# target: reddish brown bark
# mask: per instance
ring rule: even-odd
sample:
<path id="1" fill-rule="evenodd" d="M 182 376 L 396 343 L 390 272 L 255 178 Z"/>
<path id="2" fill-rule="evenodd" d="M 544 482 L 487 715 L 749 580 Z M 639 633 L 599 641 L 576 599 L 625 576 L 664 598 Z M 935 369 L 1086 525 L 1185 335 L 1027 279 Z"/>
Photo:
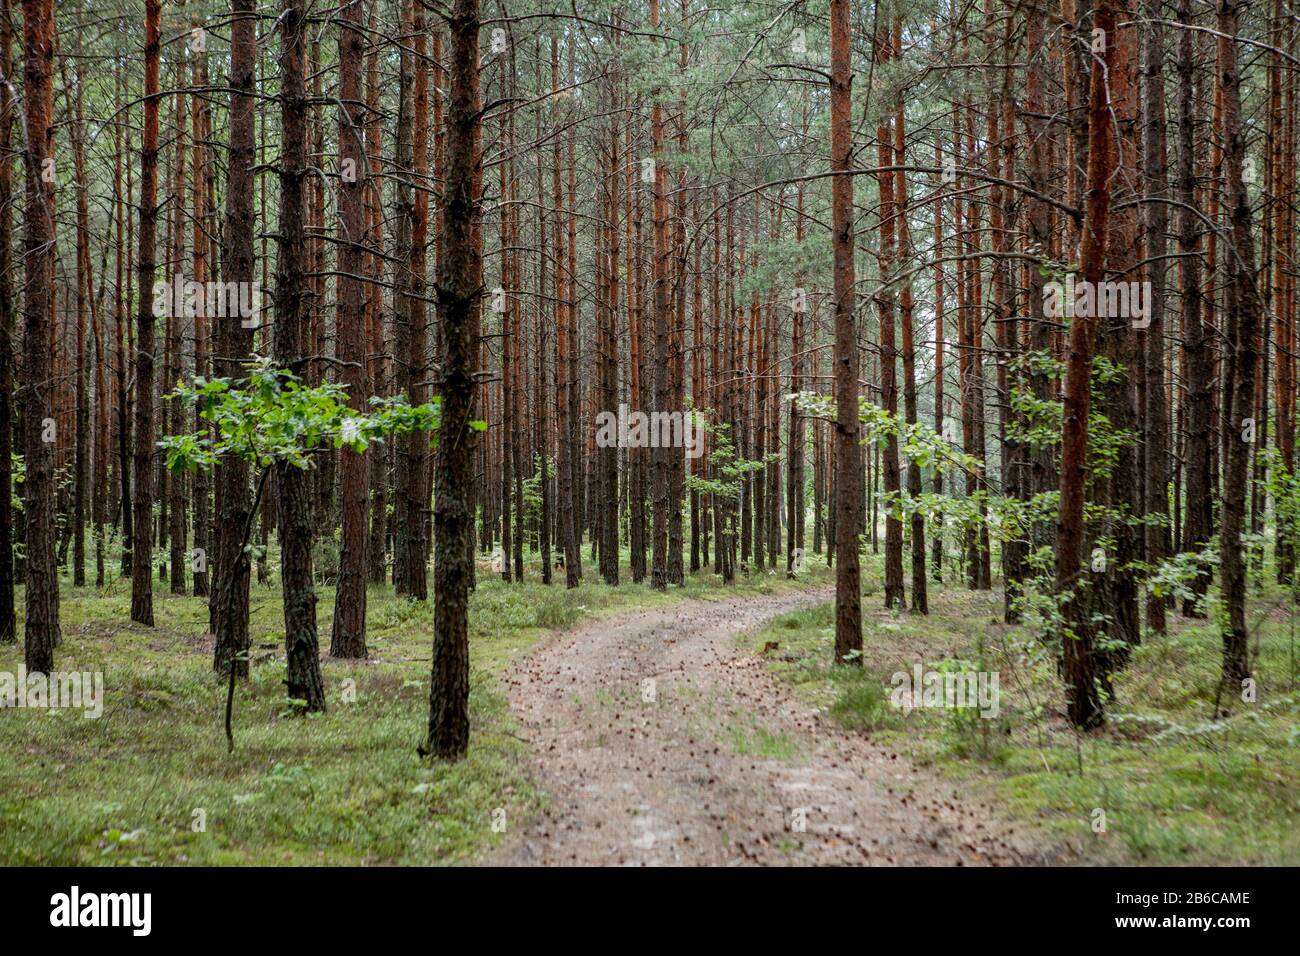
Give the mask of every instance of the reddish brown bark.
<path id="1" fill-rule="evenodd" d="M 1084 546 L 1084 507 L 1087 472 L 1091 368 L 1096 324 L 1092 317 L 1082 315 L 1071 322 L 1064 400 L 1060 492 L 1060 514 L 1056 551 L 1056 586 L 1065 593 L 1062 677 L 1067 686 L 1069 719 L 1077 726 L 1088 729 L 1105 721 L 1098 683 L 1098 669 L 1086 603 L 1079 591 L 1086 585 L 1081 576 Z M 1082 232 L 1081 271 L 1083 280 L 1093 283 L 1094 289 L 1104 278 L 1110 207 L 1110 185 L 1116 162 L 1107 71 L 1115 64 L 1115 43 L 1108 41 L 1104 55 L 1093 56 L 1089 94 L 1089 148 L 1086 187 L 1086 221 Z M 1100 0 L 1095 10 L 1095 26 L 1108 38 L 1115 37 L 1116 11 L 1114 0 Z"/>
<path id="2" fill-rule="evenodd" d="M 859 664 L 862 641 L 859 533 L 862 522 L 862 479 L 859 407 L 859 360 L 856 336 L 853 246 L 853 181 L 848 172 L 852 165 L 851 94 L 852 90 L 850 0 L 830 0 L 831 62 L 831 171 L 836 174 L 832 180 L 832 229 L 835 318 L 834 347 L 834 386 L 837 410 L 835 430 L 835 483 L 836 547 L 839 559 L 836 577 L 836 614 L 835 661 Z"/>

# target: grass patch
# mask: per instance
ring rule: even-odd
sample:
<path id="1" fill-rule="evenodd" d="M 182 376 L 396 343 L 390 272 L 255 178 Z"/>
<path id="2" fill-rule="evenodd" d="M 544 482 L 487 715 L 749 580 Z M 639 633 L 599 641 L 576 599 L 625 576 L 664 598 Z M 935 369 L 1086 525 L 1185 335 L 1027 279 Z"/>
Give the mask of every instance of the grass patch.
<path id="1" fill-rule="evenodd" d="M 323 661 L 329 712 L 304 718 L 290 714 L 283 691 L 283 624 L 275 563 L 272 585 L 251 588 L 251 681 L 237 688 L 234 713 L 235 753 L 227 755 L 222 724 L 225 689 L 212 672 L 205 601 L 167 593 L 165 584 L 154 584 L 155 628 L 129 624 L 130 582 L 116 577 L 104 590 L 62 584 L 63 644 L 55 651 L 58 669 L 104 673 L 104 714 L 96 721 L 72 711 L 0 710 L 0 835 L 0 863 L 7 865 L 172 865 L 434 864 L 468 862 L 503 838 L 492 831 L 493 813 L 504 810 L 508 829 L 539 810 L 544 800 L 525 774 L 526 743 L 519 740 L 496 675 L 550 629 L 568 627 L 633 606 L 667 605 L 687 597 L 714 599 L 803 587 L 826 581 L 823 574 L 797 582 L 756 574 L 727 589 L 709 575 L 690 576 L 687 586 L 661 594 L 643 585 L 605 586 L 588 566 L 581 589 L 567 591 L 561 571 L 550 586 L 540 585 L 538 564 L 529 562 L 526 583 L 508 585 L 482 570 L 471 603 L 471 743 L 468 757 L 454 765 L 422 760 L 415 754 L 427 721 L 432 605 L 398 598 L 385 586 L 368 594 L 368 661 Z M 320 587 L 317 612 L 322 647 L 327 647 L 335 590 Z M 0 671 L 15 672 L 22 660 L 21 643 L 0 645 Z"/>
<path id="2" fill-rule="evenodd" d="M 757 757 L 763 759 L 788 760 L 794 757 L 797 750 L 793 740 L 783 732 L 775 732 L 764 726 L 755 722 L 746 727 L 734 726 L 729 731 L 730 743 L 734 752 L 740 755 Z"/>
<path id="3" fill-rule="evenodd" d="M 884 611 L 877 600 L 865 599 L 863 668 L 832 667 L 834 612 L 831 603 L 782 616 L 744 640 L 805 697 L 840 723 L 964 783 L 1097 862 L 1293 865 L 1300 861 L 1300 695 L 1293 677 L 1297 617 L 1285 593 L 1267 590 L 1250 607 L 1257 698 L 1252 704 L 1234 700 L 1227 719 L 1210 719 L 1219 676 L 1220 640 L 1211 623 L 1170 614 L 1168 636 L 1148 635 L 1116 682 L 1107 727 L 1085 736 L 1075 734 L 1061 714 L 1062 696 L 1050 655 L 1034 658 L 1032 635 L 1001 622 L 1001 594 L 931 584 L 929 617 Z M 940 708 L 917 708 L 906 714 L 890 705 L 891 675 L 920 663 L 928 670 L 981 660 L 1001 677 L 999 718 L 987 721 Z M 1098 809 L 1105 813 L 1105 833 L 1093 831 Z"/>

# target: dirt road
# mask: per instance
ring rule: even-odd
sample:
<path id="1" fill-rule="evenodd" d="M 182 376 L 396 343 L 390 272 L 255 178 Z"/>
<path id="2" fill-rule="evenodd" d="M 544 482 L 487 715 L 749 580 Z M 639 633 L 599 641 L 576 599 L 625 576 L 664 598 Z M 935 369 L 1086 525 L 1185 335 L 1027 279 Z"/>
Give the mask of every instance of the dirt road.
<path id="1" fill-rule="evenodd" d="M 743 864 L 974 865 L 1043 862 L 1030 841 L 998 821 L 986 807 L 961 803 L 952 788 L 863 736 L 842 732 L 771 675 L 763 662 L 735 641 L 777 614 L 832 599 L 828 590 L 723 601 L 692 601 L 596 622 L 557 637 L 515 664 L 507 676 L 509 701 L 533 750 L 533 773 L 552 798 L 549 810 L 538 819 L 520 823 L 501 848 L 484 862 L 509 865 L 739 865 Z"/>

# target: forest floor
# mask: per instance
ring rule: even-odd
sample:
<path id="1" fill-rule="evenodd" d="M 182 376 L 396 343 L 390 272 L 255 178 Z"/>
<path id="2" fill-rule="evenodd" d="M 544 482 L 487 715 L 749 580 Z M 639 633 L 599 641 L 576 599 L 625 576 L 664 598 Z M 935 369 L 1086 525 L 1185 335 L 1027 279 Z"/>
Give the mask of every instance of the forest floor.
<path id="1" fill-rule="evenodd" d="M 666 607 L 685 600 L 751 599 L 825 585 L 825 567 L 794 583 L 776 575 L 756 575 L 728 589 L 707 575 L 691 576 L 685 587 L 660 595 L 643 584 L 604 585 L 589 566 L 580 589 L 540 584 L 537 562 L 528 562 L 525 582 L 508 584 L 482 568 L 471 602 L 471 743 L 468 757 L 452 765 L 419 759 L 415 752 L 427 725 L 432 606 L 397 598 L 389 586 L 369 589 L 367 616 L 369 658 L 358 662 L 322 656 L 328 711 L 303 718 L 285 700 L 282 607 L 274 560 L 269 584 L 252 585 L 252 679 L 236 688 L 233 722 L 236 751 L 228 755 L 222 725 L 226 686 L 211 670 L 212 646 L 205 599 L 168 593 L 166 582 L 155 582 L 153 629 L 129 623 L 130 581 L 113 575 L 105 589 L 61 583 L 62 643 L 56 651 L 56 669 L 103 674 L 104 698 L 101 717 L 88 719 L 75 709 L 0 708 L 0 865 L 121 865 L 434 864 L 467 862 L 508 837 L 511 824 L 536 814 L 547 800 L 527 774 L 527 755 L 498 678 L 512 660 L 549 634 L 636 608 Z M 328 649 L 334 588 L 320 587 L 317 607 L 320 647 Z M 17 674 L 23 660 L 21 640 L 0 646 L 0 673 Z M 16 595 L 21 627 L 22 588 Z"/>
<path id="2" fill-rule="evenodd" d="M 1147 637 L 1117 681 L 1106 729 L 1080 738 L 1061 718 L 1052 656 L 1026 629 L 1001 623 L 1001 592 L 972 592 L 953 581 L 930 589 L 931 614 L 923 617 L 881 608 L 879 556 L 865 555 L 863 667 L 831 666 L 834 624 L 830 572 L 815 558 L 799 581 L 756 572 L 727 587 L 705 572 L 660 595 L 641 583 L 607 587 L 589 566 L 581 589 L 542 585 L 531 562 L 524 583 L 507 584 L 484 570 L 471 603 L 471 748 L 455 765 L 419 760 L 415 751 L 426 726 L 432 610 L 375 586 L 368 595 L 368 660 L 322 658 L 329 712 L 304 718 L 285 702 L 283 636 L 278 581 L 252 587 L 252 679 L 237 689 L 234 712 L 235 752 L 228 755 L 221 725 L 225 687 L 212 672 L 205 600 L 155 589 L 156 628 L 129 625 L 130 581 L 116 578 L 104 589 L 63 586 L 59 670 L 103 673 L 106 699 L 99 720 L 68 710 L 0 709 L 0 865 L 588 863 L 1296 863 L 1300 858 L 1300 748 L 1296 603 L 1274 586 L 1252 594 L 1250 622 L 1258 698 L 1213 719 L 1220 642 L 1212 622 L 1171 615 L 1169 636 Z M 998 671 L 1002 711 L 991 721 L 965 710 L 920 708 L 904 714 L 890 706 L 891 676 L 917 666 Z M 326 586 L 317 593 L 321 646 L 327 648 L 335 594 Z M 18 672 L 20 644 L 0 645 L 0 672 Z"/>
<path id="3" fill-rule="evenodd" d="M 783 612 L 801 612 L 833 600 L 833 589 L 803 593 L 690 602 L 631 612 L 557 636 L 507 669 L 508 698 L 532 749 L 531 776 L 551 798 L 544 812 L 521 828 L 488 862 L 520 865 L 875 864 L 978 865 L 1052 862 L 1059 857 L 1025 828 L 1008 825 L 985 805 L 966 800 L 955 786 L 866 737 L 846 731 L 772 675 L 762 660 L 736 641 Z"/>
<path id="4" fill-rule="evenodd" d="M 1060 846 L 1064 862 L 1094 864 L 1294 865 L 1300 861 L 1300 683 L 1298 679 L 1300 605 L 1275 583 L 1252 588 L 1249 618 L 1255 698 L 1224 692 L 1216 719 L 1221 643 L 1213 620 L 1221 608 L 1211 590 L 1208 619 L 1190 619 L 1170 611 L 1168 635 L 1145 634 L 1127 667 L 1116 675 L 1105 728 L 1085 735 L 1075 733 L 1064 718 L 1054 654 L 1026 627 L 1004 624 L 1001 590 L 969 591 L 952 573 L 946 585 L 930 585 L 928 616 L 883 609 L 875 556 L 864 557 L 864 642 L 861 668 L 831 667 L 834 617 L 832 604 L 791 611 L 742 638 L 743 650 L 840 727 L 904 758 L 1036 831 L 1047 845 Z M 1000 707 L 995 719 L 983 719 L 972 709 L 919 707 L 906 711 L 891 705 L 895 674 L 910 674 L 918 663 L 924 671 L 983 670 L 1000 676 Z"/>

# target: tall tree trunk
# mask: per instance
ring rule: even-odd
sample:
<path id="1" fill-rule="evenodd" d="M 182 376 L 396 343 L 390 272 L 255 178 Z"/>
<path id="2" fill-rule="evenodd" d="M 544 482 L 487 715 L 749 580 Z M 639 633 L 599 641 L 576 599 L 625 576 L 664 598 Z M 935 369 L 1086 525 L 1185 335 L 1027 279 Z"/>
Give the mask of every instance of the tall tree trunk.
<path id="1" fill-rule="evenodd" d="M 904 409 L 907 425 L 916 426 L 918 419 L 916 372 L 916 347 L 914 333 L 914 307 L 910 269 L 912 254 L 908 221 L 908 192 L 905 172 L 900 168 L 895 174 L 894 200 L 897 211 L 899 268 L 909 272 L 903 280 L 899 298 L 901 318 Z M 924 515 L 919 506 L 922 493 L 921 466 L 914 457 L 909 457 L 907 471 L 907 492 L 913 506 L 910 523 L 911 580 L 912 584 L 911 611 L 928 615 L 928 599 Z M 896 105 L 894 124 L 894 164 L 901 167 L 906 165 L 906 133 L 904 104 L 901 95 Z M 901 21 L 896 18 L 894 30 L 894 49 L 901 51 Z M 903 593 L 900 589 L 899 600 L 901 606 Z"/>
<path id="2" fill-rule="evenodd" d="M 413 405 L 422 404 L 428 391 L 423 381 L 427 373 L 424 291 L 428 204 L 424 181 L 427 171 L 428 97 L 423 9 L 411 0 L 402 4 L 403 33 L 412 37 L 413 52 L 401 52 L 399 123 L 397 133 L 397 166 L 403 174 L 397 183 L 397 239 L 401 287 L 406 296 L 396 300 L 394 321 L 397 387 Z M 426 454 L 429 436 L 417 431 L 399 438 L 396 481 L 393 579 L 396 592 L 420 600 L 427 599 L 424 530 Z"/>
<path id="3" fill-rule="evenodd" d="M 667 168 L 664 150 L 664 121 L 661 89 L 653 90 L 651 128 L 653 164 L 653 292 L 655 355 L 654 409 L 656 413 L 668 413 L 670 404 L 669 301 L 669 255 L 667 229 Z M 669 493 L 670 450 L 661 444 L 652 448 L 653 483 L 652 544 L 652 586 L 658 590 L 666 590 L 669 580 Z M 660 0 L 650 0 L 651 31 L 657 31 L 660 24 Z"/>
<path id="4" fill-rule="evenodd" d="M 880 284 L 875 296 L 875 303 L 879 314 L 880 376 L 881 403 L 887 415 L 895 419 L 898 412 L 896 325 L 896 292 L 894 286 L 895 231 L 898 215 L 894 192 L 896 172 L 886 171 L 878 175 L 880 202 Z M 886 518 L 884 599 L 886 608 L 905 608 L 905 597 L 902 558 L 902 523 L 896 514 L 901 502 L 901 480 L 897 432 L 890 428 L 883 451 L 884 463 L 883 470 Z M 892 118 L 888 112 L 882 112 L 876 131 L 879 165 L 886 170 L 895 163 L 895 141 Z M 882 24 L 874 38 L 876 48 L 877 70 L 884 68 L 891 56 L 891 31 Z"/>
<path id="5" fill-rule="evenodd" d="M 793 577 L 802 569 L 805 534 L 806 431 L 804 418 L 795 399 L 790 399 L 788 413 L 786 517 L 787 528 L 786 577 Z M 789 389 L 791 395 L 798 395 L 804 388 L 804 371 L 807 361 L 805 351 L 814 336 L 807 336 L 805 329 L 808 299 L 804 273 L 796 276 L 796 286 L 792 299 L 791 358 Z M 802 245 L 804 235 L 804 190 L 801 185 L 797 190 L 795 220 L 795 246 Z M 807 115 L 805 111 L 805 130 L 807 126 Z"/>
<path id="6" fill-rule="evenodd" d="M 562 188 L 563 149 L 561 137 L 556 135 L 553 156 L 552 201 L 556 216 L 554 231 L 555 259 L 556 386 L 555 391 L 557 451 L 557 505 L 558 537 L 563 556 L 567 588 L 577 588 L 579 581 L 578 575 L 579 547 L 575 531 L 573 475 L 575 467 L 572 442 L 571 395 L 575 387 L 572 377 L 573 332 L 574 324 L 570 300 L 575 280 L 569 267 L 570 248 L 566 243 L 566 235 L 570 235 Z M 553 40 L 551 55 L 553 88 L 560 86 L 558 44 Z"/>
<path id="7" fill-rule="evenodd" d="M 23 0 L 26 222 L 24 242 L 24 357 L 21 386 L 26 474 L 24 484 L 25 548 L 25 585 L 24 660 L 28 672 L 49 674 L 54 669 L 54 650 L 60 638 L 57 573 L 55 559 L 54 444 L 47 437 L 46 425 L 54 415 L 52 352 L 48 346 L 53 313 L 55 223 L 53 203 L 54 141 L 52 84 L 54 27 L 52 0 Z M 157 37 L 157 5 L 150 0 L 154 41 Z M 145 312 L 149 300 L 142 296 Z"/>
<path id="8" fill-rule="evenodd" d="M 1057 588 L 1065 595 L 1062 676 L 1069 692 L 1068 712 L 1071 722 L 1082 729 L 1097 726 L 1105 720 L 1098 683 L 1099 672 L 1083 589 L 1084 513 L 1091 390 L 1090 392 L 1095 323 L 1090 316 L 1078 316 L 1071 321 L 1064 400 L 1060 492 L 1060 513 L 1056 552 Z M 1095 289 L 1104 278 L 1110 206 L 1110 190 L 1116 162 L 1108 74 L 1115 62 L 1116 0 L 1100 0 L 1094 12 L 1094 25 L 1107 40 L 1103 56 L 1093 55 L 1088 106 L 1089 146 L 1086 191 L 1086 222 L 1082 232 L 1081 275 Z"/>
<path id="9" fill-rule="evenodd" d="M 946 293 L 943 263 L 944 236 L 943 217 L 945 175 L 940 174 L 941 187 L 936 190 L 933 236 L 935 341 L 934 350 L 934 399 L 935 431 L 947 441 L 945 381 L 945 324 Z M 944 537 L 944 518 L 942 510 L 937 510 L 934 523 L 932 563 L 935 582 L 943 582 Z M 945 466 L 943 462 L 936 462 L 931 487 L 937 499 L 943 494 Z M 942 141 L 936 136 L 935 147 L 936 167 L 945 168 Z M 951 167 L 955 169 L 955 149 Z"/>
<path id="10" fill-rule="evenodd" d="M 1046 49 L 1041 19 L 1030 15 L 1026 42 L 1029 61 L 1026 92 L 1025 133 L 1028 144 L 1024 175 L 1030 187 L 1040 196 L 1047 192 L 1050 173 L 1051 147 L 1045 115 Z M 1028 375 L 1029 388 L 1035 400 L 1044 403 L 1055 400 L 1055 382 L 1048 370 L 1055 355 L 1052 347 L 1053 325 L 1044 314 L 1044 288 L 1046 281 L 1040 263 L 1031 263 L 1028 270 L 1029 348 L 1033 357 Z M 1026 490 L 1030 498 L 1053 491 L 1059 486 L 1055 449 L 1048 442 L 1038 442 L 1029 454 Z M 1049 206 L 1038 199 L 1029 198 L 1026 213 L 1029 248 L 1045 262 L 1050 255 L 1052 239 Z M 1051 547 L 1055 530 L 1049 521 L 1037 520 L 1030 530 L 1033 550 Z"/>
<path id="11" fill-rule="evenodd" d="M 1227 210 L 1232 239 L 1227 258 L 1227 323 L 1228 359 L 1232 372 L 1231 419 L 1223 424 L 1227 433 L 1222 512 L 1220 582 L 1229 618 L 1223 636 L 1222 678 L 1228 694 L 1235 694 L 1250 676 L 1246 614 L 1246 566 L 1243 543 L 1248 466 L 1257 426 L 1253 416 L 1258 355 L 1256 341 L 1261 317 L 1250 207 L 1243 176 L 1247 142 L 1241 116 L 1241 85 L 1236 46 L 1241 9 L 1246 5 L 1238 0 L 1219 0 L 1217 11 L 1217 40 L 1219 85 L 1223 95 L 1223 128 Z"/>
<path id="12" fill-rule="evenodd" d="M 534 153 L 537 206 L 536 226 L 539 255 L 536 279 L 538 294 L 535 310 L 536 321 L 534 402 L 537 412 L 535 441 L 540 470 L 539 485 L 540 509 L 538 529 L 542 584 L 552 583 L 552 547 L 551 528 L 553 517 L 550 466 L 550 397 L 547 355 L 547 309 L 545 304 L 547 264 L 554 253 L 548 246 L 545 171 L 545 149 L 537 148 Z M 542 90 L 546 81 L 541 39 L 537 38 L 533 44 L 537 87 Z M 543 113 L 539 108 L 534 122 L 537 143 L 543 142 Z M 555 135 L 556 129 L 552 112 L 551 134 Z M 550 213 L 558 218 L 558 207 Z M 552 267 L 552 277 L 559 271 Z M 552 293 L 557 295 L 558 291 L 553 285 Z"/>
<path id="13" fill-rule="evenodd" d="M 172 277 L 184 274 L 185 254 L 185 193 L 187 149 L 185 143 L 188 111 L 183 93 L 172 96 L 173 132 L 173 184 L 171 193 L 170 260 Z M 167 530 L 169 549 L 170 593 L 185 594 L 186 499 L 185 494 L 186 475 L 182 472 L 169 472 L 159 455 L 168 507 Z M 185 314 L 170 316 L 167 328 L 165 379 L 159 385 L 169 391 L 181 378 L 183 363 L 182 349 Z M 180 404 L 175 401 L 164 401 L 161 409 L 165 435 L 180 434 L 183 424 Z M 178 58 L 173 73 L 173 84 L 178 91 L 184 84 L 183 61 Z"/>
<path id="14" fill-rule="evenodd" d="M 141 158 L 137 276 L 138 311 L 135 362 L 135 411 L 133 546 L 131 620 L 153 627 L 152 585 L 154 477 L 152 473 L 154 438 L 153 391 L 154 381 L 155 317 L 151 307 L 156 265 L 157 173 L 159 146 L 159 116 L 160 0 L 145 0 L 145 72 Z"/>
<path id="15" fill-rule="evenodd" d="M 253 93 L 257 58 L 255 0 L 232 0 L 230 83 L 230 145 L 227 168 L 225 220 L 222 231 L 222 279 L 227 284 L 252 284 L 255 275 L 254 252 L 255 219 L 254 214 L 255 117 Z M 252 522 L 248 463 L 236 455 L 226 455 L 216 469 L 217 533 L 212 625 L 215 636 L 213 667 L 222 673 L 234 659 L 237 676 L 248 675 L 250 556 L 244 547 L 243 530 Z M 227 317 L 217 325 L 214 369 L 220 377 L 240 378 L 243 360 L 253 352 L 253 323 Z"/>
<path id="16" fill-rule="evenodd" d="M 859 535 L 862 522 L 862 478 L 859 397 L 859 359 L 856 335 L 853 245 L 853 181 L 848 172 L 852 168 L 850 0 L 830 0 L 831 74 L 830 82 L 831 126 L 832 216 L 835 316 L 834 349 L 834 386 L 837 409 L 835 432 L 836 469 L 835 474 L 836 544 L 839 557 L 836 579 L 836 615 L 835 662 L 861 664 L 859 653 L 862 647 L 861 592 L 859 561 Z"/>
<path id="17" fill-rule="evenodd" d="M 280 91 L 281 109 L 280 203 L 275 294 L 274 357 L 278 366 L 301 376 L 305 360 L 301 343 L 306 326 L 305 227 L 305 180 L 308 174 L 306 122 L 307 100 L 305 80 L 307 44 L 305 0 L 285 0 L 281 19 Z M 308 472 L 280 460 L 276 465 L 278 533 L 281 547 L 281 577 L 284 611 L 287 694 L 291 700 L 303 701 L 305 711 L 324 711 L 326 707 L 320 664 L 311 558 L 312 520 Z"/>
<path id="18" fill-rule="evenodd" d="M 193 158 L 192 165 L 192 232 L 194 281 L 203 284 L 209 282 L 210 262 L 209 255 L 214 229 L 209 213 L 208 195 L 213 183 L 213 167 L 207 151 L 207 139 L 211 132 L 211 109 L 204 95 L 191 97 Z M 209 596 L 207 565 L 211 517 L 209 509 L 210 482 L 207 472 L 201 469 L 193 475 L 193 592 L 196 597 Z M 195 349 L 194 379 L 208 377 L 209 330 L 204 310 L 198 310 L 194 324 Z M 195 52 L 192 73 L 194 86 L 199 89 L 207 88 L 207 53 L 202 50 Z M 209 427 L 196 407 L 194 421 L 195 430 L 207 434 Z M 202 29 L 196 15 L 192 21 L 194 29 Z"/>
<path id="19" fill-rule="evenodd" d="M 1150 316 L 1144 335 L 1145 377 L 1143 421 L 1145 428 L 1143 471 L 1146 490 L 1145 510 L 1148 523 L 1145 532 L 1146 563 L 1156 569 L 1168 555 L 1168 521 L 1170 513 L 1168 491 L 1168 415 L 1164 377 L 1165 357 L 1164 309 L 1166 290 L 1166 255 L 1168 223 L 1167 189 L 1164 30 L 1163 24 L 1155 23 L 1146 26 L 1144 173 L 1146 194 L 1157 200 L 1146 207 L 1146 250 Z M 1165 633 L 1166 598 L 1151 594 L 1146 601 L 1147 623 L 1152 632 Z"/>
<path id="20" fill-rule="evenodd" d="M 11 643 L 17 640 L 14 592 L 14 519 L 11 504 L 13 491 L 14 369 L 14 342 L 16 307 L 11 270 L 14 266 L 12 241 L 13 165 L 11 149 L 17 109 L 14 91 L 8 82 L 0 85 L 0 643 Z M 0 12 L 0 71 L 6 78 L 13 75 L 13 25 L 11 0 L 4 0 Z"/>
<path id="21" fill-rule="evenodd" d="M 620 132 L 616 122 L 611 124 L 610 135 L 609 174 L 607 179 L 608 213 L 605 229 L 607 234 L 606 263 L 607 292 L 606 299 L 605 331 L 601 353 L 603 368 L 603 401 L 605 410 L 616 413 L 619 398 L 618 363 L 618 315 L 619 293 L 618 281 L 620 261 L 618 207 L 620 194 L 619 171 L 620 155 L 619 150 Z M 601 554 L 601 574 L 607 585 L 619 584 L 619 511 L 618 442 L 600 450 L 604 489 Z M 619 97 L 617 75 L 612 84 L 615 100 Z"/>
<path id="22" fill-rule="evenodd" d="M 474 183 L 476 130 L 479 124 L 478 36 L 479 32 L 479 0 L 456 0 L 449 22 L 452 46 L 448 75 L 447 154 L 443 255 L 438 284 L 438 306 L 444 352 L 439 387 L 443 402 L 437 456 L 434 522 L 435 526 L 434 629 L 428 734 L 423 751 L 440 758 L 457 759 L 465 754 L 469 740 L 468 590 L 472 561 L 468 545 L 474 516 L 468 503 L 473 477 L 472 447 L 468 440 L 477 366 L 479 289 L 482 257 L 474 231 L 478 212 Z"/>
<path id="23" fill-rule="evenodd" d="M 339 361 L 343 364 L 340 379 L 347 389 L 349 406 L 361 412 L 366 408 L 367 325 L 361 276 L 365 260 L 363 243 L 367 240 L 365 190 L 370 187 L 372 171 L 368 167 L 364 135 L 365 104 L 360 100 L 364 39 L 361 4 L 358 0 L 346 0 L 340 5 L 338 137 L 341 173 L 338 189 L 339 229 L 336 332 Z M 368 455 L 343 448 L 340 455 L 342 528 L 339 572 L 330 647 L 331 656 L 345 658 L 367 657 L 365 624 L 369 539 Z"/>
<path id="24" fill-rule="evenodd" d="M 1140 560 L 1140 535 L 1133 521 L 1141 512 L 1142 497 L 1137 484 L 1140 453 L 1132 439 L 1118 441 L 1112 465 L 1093 477 L 1091 484 L 1092 502 L 1100 513 L 1093 525 L 1098 539 L 1110 542 L 1104 570 L 1097 574 L 1094 601 L 1098 616 L 1108 619 L 1107 636 L 1113 649 L 1100 654 L 1101 679 L 1108 688 L 1109 672 L 1126 664 L 1132 648 L 1140 644 L 1141 632 L 1135 563 Z M 1104 256 L 1108 273 L 1123 283 L 1140 272 L 1138 208 L 1133 201 L 1142 191 L 1137 166 L 1140 115 L 1139 100 L 1138 42 L 1135 30 L 1127 29 L 1107 36 L 1107 49 L 1112 65 L 1108 73 L 1112 132 L 1115 137 L 1116 170 L 1109 187 L 1114 207 L 1108 223 L 1108 246 Z M 1130 310 L 1103 308 L 1109 297 L 1095 296 L 1098 314 L 1096 352 L 1110 363 L 1115 372 L 1099 385 L 1098 410 L 1122 436 L 1138 431 L 1136 374 L 1143 369 L 1143 360 Z M 1123 23 L 1133 19 L 1133 0 L 1116 0 L 1116 14 Z"/>
<path id="25" fill-rule="evenodd" d="M 89 479 L 90 408 L 86 367 L 86 314 L 94 295 L 94 280 L 91 263 L 89 228 L 88 185 L 86 181 L 83 106 L 83 76 L 78 68 L 76 79 L 76 95 L 70 111 L 74 117 L 71 134 L 76 182 L 76 339 L 74 408 L 75 422 L 73 529 L 73 584 L 79 587 L 85 586 L 85 539 L 87 494 Z M 63 76 L 67 98 L 67 72 Z"/>
<path id="26" fill-rule="evenodd" d="M 1186 506 L 1183 548 L 1190 551 L 1205 548 L 1212 533 L 1212 468 L 1211 397 L 1212 359 L 1204 307 L 1199 236 L 1201 224 L 1196 208 L 1197 177 L 1195 147 L 1196 118 L 1194 97 L 1195 49 L 1191 0 L 1179 0 L 1178 15 L 1180 24 L 1178 61 L 1179 115 L 1178 200 L 1180 204 L 1178 228 L 1181 259 L 1181 296 L 1188 384 L 1186 465 Z M 1194 595 L 1184 600 L 1183 615 L 1203 616 L 1199 601 L 1209 583 L 1208 568 L 1193 582 Z"/>
<path id="27" fill-rule="evenodd" d="M 134 220 L 130 215 L 133 186 L 133 163 L 126 163 L 126 191 L 122 193 L 121 156 L 130 153 L 130 132 L 122 130 L 119 124 L 115 129 L 115 148 L 114 183 L 116 215 L 116 292 L 115 299 L 117 426 L 117 460 L 119 495 L 118 507 L 122 529 L 121 576 L 131 575 L 133 567 L 133 500 L 131 488 L 132 464 L 130 460 L 132 446 L 133 408 L 128 369 L 133 359 L 134 328 L 127 313 L 133 281 L 130 258 L 133 241 Z M 119 78 L 115 79 L 115 107 L 121 110 L 124 97 L 124 82 Z M 232 23 L 232 50 L 236 28 Z M 232 134 L 231 151 L 233 156 L 234 142 Z M 124 226 L 127 239 L 123 243 Z"/>

